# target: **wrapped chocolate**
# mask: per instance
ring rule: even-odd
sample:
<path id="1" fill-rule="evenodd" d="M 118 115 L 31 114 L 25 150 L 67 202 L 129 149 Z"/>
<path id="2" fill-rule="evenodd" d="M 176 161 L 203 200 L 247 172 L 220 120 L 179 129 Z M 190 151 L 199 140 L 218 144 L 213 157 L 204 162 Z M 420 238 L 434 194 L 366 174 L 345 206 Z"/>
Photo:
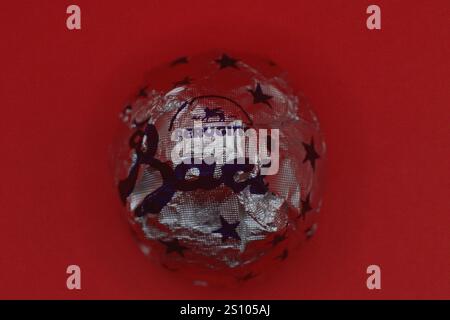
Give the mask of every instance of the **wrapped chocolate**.
<path id="1" fill-rule="evenodd" d="M 272 266 L 286 260 L 290 251 L 311 237 L 317 229 L 316 217 L 321 205 L 320 189 L 325 147 L 317 119 L 304 99 L 290 87 L 282 70 L 271 61 L 256 57 L 213 51 L 195 56 L 181 57 L 148 73 L 148 83 L 139 90 L 137 96 L 124 108 L 121 117 L 126 127 L 119 143 L 117 181 L 120 196 L 143 251 L 169 270 L 182 272 L 198 284 L 241 282 L 254 278 Z"/>

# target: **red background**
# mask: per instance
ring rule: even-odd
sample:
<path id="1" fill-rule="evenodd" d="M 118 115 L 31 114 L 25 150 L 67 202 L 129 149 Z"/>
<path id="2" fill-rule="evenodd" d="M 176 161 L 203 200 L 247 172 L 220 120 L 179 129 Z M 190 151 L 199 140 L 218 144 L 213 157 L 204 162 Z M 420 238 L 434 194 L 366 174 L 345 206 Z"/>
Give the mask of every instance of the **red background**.
<path id="1" fill-rule="evenodd" d="M 368 31 L 365 24 L 367 7 L 372 1 L 115 1 L 75 1 L 82 9 L 82 31 L 68 31 L 65 25 L 67 1 L 22 1 L 2 3 L 0 10 L 1 58 L 0 82 L 1 102 L 1 133 L 0 298 L 142 298 L 155 299 L 178 298 L 285 298 L 296 299 L 319 298 L 450 298 L 450 212 L 448 196 L 449 122 L 449 73 L 450 6 L 448 1 L 374 1 L 382 8 L 382 31 Z M 270 57 L 287 70 L 294 84 L 309 98 L 321 121 L 328 146 L 328 182 L 317 235 L 263 283 L 248 283 L 238 290 L 194 287 L 175 278 L 166 271 L 146 260 L 136 245 L 122 216 L 118 197 L 112 181 L 108 149 L 118 123 L 118 113 L 131 94 L 135 94 L 149 69 L 176 57 L 218 47 L 251 52 Z M 82 291 L 66 290 L 66 266 L 77 263 L 82 268 Z M 376 263 L 382 268 L 382 291 L 369 291 L 366 287 L 366 267 Z"/>

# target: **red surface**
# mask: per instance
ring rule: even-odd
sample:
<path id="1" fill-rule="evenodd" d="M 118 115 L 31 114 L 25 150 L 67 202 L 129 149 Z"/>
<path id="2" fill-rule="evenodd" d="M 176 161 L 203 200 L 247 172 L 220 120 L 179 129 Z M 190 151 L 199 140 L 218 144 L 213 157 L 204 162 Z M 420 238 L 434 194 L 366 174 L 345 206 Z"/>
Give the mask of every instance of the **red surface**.
<path id="1" fill-rule="evenodd" d="M 0 257 L 0 298 L 193 298 L 363 298 L 450 298 L 450 216 L 448 193 L 450 47 L 449 1 L 375 1 L 382 9 L 382 31 L 368 31 L 365 25 L 365 9 L 372 1 L 205 1 L 76 1 L 82 8 L 82 31 L 68 31 L 65 26 L 67 1 L 22 1 L 2 3 L 0 11 L 1 57 L 0 84 L 1 112 Z M 149 69 L 175 57 L 217 47 L 256 53 L 270 57 L 288 70 L 293 81 L 309 98 L 321 120 L 328 146 L 328 181 L 318 234 L 263 283 L 249 283 L 239 290 L 192 287 L 146 260 L 137 247 L 122 216 L 118 197 L 112 182 L 108 149 L 118 123 L 117 115 L 129 97 L 137 91 Z M 77 263 L 82 268 L 82 291 L 70 291 L 65 288 L 66 266 Z M 376 263 L 382 268 L 382 291 L 369 291 L 365 286 L 366 267 Z"/>

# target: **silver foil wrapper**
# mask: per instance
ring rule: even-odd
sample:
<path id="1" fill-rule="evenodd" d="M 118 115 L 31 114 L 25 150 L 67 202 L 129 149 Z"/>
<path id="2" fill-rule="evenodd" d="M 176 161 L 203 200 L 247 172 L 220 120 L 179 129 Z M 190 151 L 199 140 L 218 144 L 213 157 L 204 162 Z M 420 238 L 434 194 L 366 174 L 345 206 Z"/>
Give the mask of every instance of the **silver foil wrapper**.
<path id="1" fill-rule="evenodd" d="M 304 98 L 293 90 L 287 81 L 285 73 L 272 61 L 254 56 L 213 51 L 201 55 L 181 57 L 148 73 L 148 82 L 122 111 L 121 118 L 124 124 L 117 152 L 117 167 L 116 180 L 128 219 L 138 237 L 143 253 L 152 257 L 167 269 L 189 275 L 198 284 L 205 285 L 213 282 L 246 281 L 288 258 L 289 252 L 313 235 L 317 228 L 317 215 L 321 206 L 321 189 L 325 152 L 325 146 L 317 119 Z M 262 168 L 267 166 L 257 156 L 254 165 L 236 165 L 238 157 L 255 152 L 248 144 L 241 147 L 240 154 L 235 141 L 237 129 L 244 133 L 250 128 L 258 132 L 278 130 L 277 142 L 270 135 L 266 143 L 269 150 L 276 142 L 278 165 L 275 174 L 261 175 Z M 194 163 L 197 156 L 190 140 L 180 133 L 177 140 L 175 132 L 194 133 L 196 128 L 201 128 L 202 132 L 221 132 L 225 139 L 234 140 L 235 145 L 226 144 L 222 162 L 207 163 Z M 173 154 L 183 137 L 191 146 L 190 152 L 179 157 L 178 162 L 192 160 L 190 164 L 176 163 Z"/>

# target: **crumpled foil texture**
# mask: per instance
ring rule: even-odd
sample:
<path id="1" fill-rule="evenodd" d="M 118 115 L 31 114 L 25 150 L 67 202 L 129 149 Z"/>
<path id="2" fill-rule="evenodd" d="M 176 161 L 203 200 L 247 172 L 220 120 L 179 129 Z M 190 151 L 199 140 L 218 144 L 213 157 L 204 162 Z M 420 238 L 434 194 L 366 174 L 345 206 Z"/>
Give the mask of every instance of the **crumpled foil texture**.
<path id="1" fill-rule="evenodd" d="M 321 189 L 325 147 L 318 121 L 305 99 L 293 90 L 286 79 L 286 74 L 272 61 L 258 57 L 219 51 L 213 51 L 202 54 L 178 58 L 148 73 L 147 82 L 127 104 L 120 115 L 124 125 L 118 144 L 116 178 L 120 196 L 126 209 L 128 219 L 138 238 L 142 251 L 171 271 L 185 271 L 197 284 L 204 285 L 216 282 L 245 281 L 284 261 L 299 244 L 307 241 L 317 230 L 317 215 L 321 206 Z M 177 142 L 171 138 L 174 131 L 181 129 L 193 130 L 195 120 L 205 128 L 233 128 L 279 130 L 279 166 L 277 174 L 261 176 L 260 172 L 262 163 L 237 168 L 232 164 L 226 167 L 222 164 L 192 166 L 174 163 L 171 153 Z"/>

